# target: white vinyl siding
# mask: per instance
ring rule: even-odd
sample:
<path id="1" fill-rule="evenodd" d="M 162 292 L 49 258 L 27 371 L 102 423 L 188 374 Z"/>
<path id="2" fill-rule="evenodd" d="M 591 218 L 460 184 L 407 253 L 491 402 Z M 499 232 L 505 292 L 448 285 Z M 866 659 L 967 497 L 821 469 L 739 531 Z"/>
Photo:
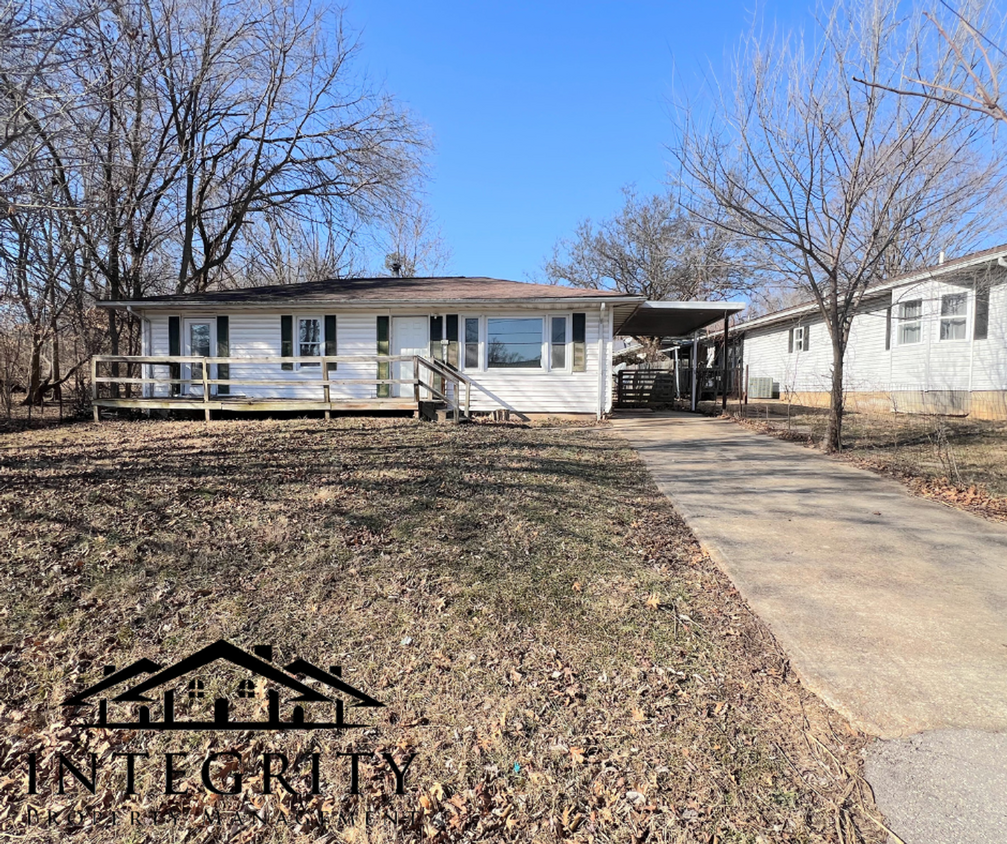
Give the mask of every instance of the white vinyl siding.
<path id="1" fill-rule="evenodd" d="M 941 281 L 928 281 L 893 289 L 891 296 L 891 347 L 886 350 L 888 299 L 871 302 L 853 320 L 844 367 L 844 381 L 847 392 L 882 392 L 914 389 L 966 391 L 1007 390 L 1007 280 L 1000 277 L 990 290 L 988 339 L 972 340 L 975 298 L 969 286 Z M 831 343 L 826 325 L 818 316 L 804 316 L 804 323 L 811 326 L 812 340 L 810 351 L 788 353 L 788 341 L 793 322 L 748 329 L 744 343 L 744 361 L 751 377 L 771 377 L 782 393 L 829 391 L 832 360 Z"/>
<path id="2" fill-rule="evenodd" d="M 543 369 L 481 369 L 473 372 L 463 365 L 463 371 L 479 385 L 470 393 L 473 411 L 495 411 L 502 406 L 518 412 L 597 414 L 599 401 L 599 307 L 585 307 L 587 371 L 570 372 L 571 349 L 567 351 L 567 367 L 560 372 Z M 230 354 L 232 358 L 281 355 L 280 315 L 293 315 L 295 350 L 298 343 L 298 320 L 302 317 L 324 318 L 317 309 L 308 312 L 294 309 L 282 311 L 238 310 L 219 311 L 229 316 Z M 295 382 L 285 387 L 232 385 L 232 396 L 322 399 L 321 367 L 305 367 L 283 372 L 278 364 L 237 364 L 231 364 L 230 378 L 259 380 L 274 379 Z M 337 314 L 337 354 L 374 356 L 377 351 L 376 319 L 378 315 L 418 315 L 415 307 L 381 311 L 341 310 L 336 305 L 325 312 Z M 548 325 L 550 316 L 567 317 L 567 338 L 572 337 L 569 323 L 570 305 L 514 311 L 513 306 L 503 309 L 439 308 L 437 314 L 459 313 L 459 339 L 463 339 L 467 319 L 477 319 L 483 326 L 488 318 L 520 315 L 538 319 Z M 151 324 L 151 355 L 168 355 L 168 314 L 148 311 Z M 331 377 L 335 379 L 375 379 L 375 362 L 341 362 Z M 331 399 L 365 399 L 375 396 L 374 383 L 332 385 Z M 480 360 L 485 356 L 485 327 L 480 335 Z M 607 410 L 611 389 L 605 383 L 602 398 Z M 611 311 L 605 318 L 606 331 L 611 333 Z M 167 387 L 161 387 L 157 394 L 167 395 Z M 544 353 L 549 351 L 549 343 L 543 343 Z M 165 367 L 158 377 L 168 377 Z"/>

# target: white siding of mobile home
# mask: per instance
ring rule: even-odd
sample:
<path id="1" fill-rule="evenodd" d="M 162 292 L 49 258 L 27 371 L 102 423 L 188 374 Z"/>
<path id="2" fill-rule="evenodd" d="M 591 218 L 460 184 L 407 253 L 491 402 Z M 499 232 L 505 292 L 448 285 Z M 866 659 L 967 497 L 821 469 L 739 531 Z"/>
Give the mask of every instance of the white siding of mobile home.
<path id="1" fill-rule="evenodd" d="M 564 371 L 553 371 L 484 369 L 465 373 L 481 387 L 472 390 L 472 410 L 487 411 L 506 407 L 520 412 L 597 414 L 600 389 L 604 412 L 610 410 L 611 392 L 607 383 L 607 367 L 599 370 L 599 361 L 606 361 L 611 352 L 611 309 L 603 317 L 598 306 L 572 307 L 568 304 L 527 309 L 517 305 L 507 308 L 438 308 L 436 315 L 457 314 L 463 339 L 465 317 L 543 316 L 586 312 L 586 372 L 572 372 L 569 359 Z M 377 351 L 377 316 L 430 316 L 430 309 L 414 308 L 376 311 L 344 310 L 334 306 L 325 310 L 222 310 L 175 314 L 183 319 L 197 317 L 213 319 L 219 315 L 228 315 L 231 358 L 281 355 L 280 314 L 292 314 L 295 320 L 299 316 L 337 315 L 337 355 L 375 355 Z M 235 385 L 231 393 L 245 396 L 322 399 L 320 367 L 295 367 L 293 371 L 282 371 L 279 365 L 231 364 L 230 378 L 293 380 L 301 383 L 283 387 Z M 168 314 L 150 310 L 150 355 L 169 355 Z M 332 378 L 368 379 L 376 377 L 375 363 L 340 363 Z M 331 399 L 374 397 L 377 389 L 373 383 L 332 386 Z M 167 377 L 167 369 L 159 366 L 158 377 Z M 167 387 L 158 386 L 157 395 L 167 395 Z"/>
<path id="2" fill-rule="evenodd" d="M 844 368 L 844 381 L 847 392 L 872 392 L 905 390 L 1000 391 L 1007 389 L 1007 285 L 1001 281 L 991 287 L 988 338 L 974 339 L 976 299 L 973 287 L 940 280 L 929 280 L 892 289 L 891 348 L 886 349 L 887 302 L 872 304 L 854 317 Z M 771 377 L 783 393 L 790 392 L 821 392 L 830 390 L 832 365 L 831 342 L 826 325 L 817 314 L 788 322 L 746 330 L 743 356 L 751 378 Z M 942 296 L 957 293 L 967 294 L 967 322 L 964 340 L 940 340 Z M 900 343 L 899 304 L 922 299 L 921 342 Z M 788 351 L 789 330 L 799 323 L 810 327 L 810 349 Z"/>

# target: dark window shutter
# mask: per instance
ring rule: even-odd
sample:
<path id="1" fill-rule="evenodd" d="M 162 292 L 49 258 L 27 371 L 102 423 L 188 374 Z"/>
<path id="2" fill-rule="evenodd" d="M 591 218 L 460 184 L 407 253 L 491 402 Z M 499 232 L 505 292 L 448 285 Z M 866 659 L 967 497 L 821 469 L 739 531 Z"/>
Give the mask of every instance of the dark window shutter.
<path id="1" fill-rule="evenodd" d="M 280 317 L 281 323 L 281 357 L 293 357 L 293 317 L 290 315 L 283 315 Z M 292 362 L 285 362 L 281 364 L 281 369 L 285 371 L 292 371 L 294 367 Z"/>
<path id="2" fill-rule="evenodd" d="M 169 356 L 179 356 L 181 353 L 181 339 L 180 334 L 181 330 L 180 317 L 176 316 L 168 316 L 168 334 Z M 169 379 L 179 379 L 181 376 L 181 368 L 179 363 L 171 363 L 169 366 Z M 170 395 L 178 395 L 180 391 L 180 383 L 171 383 L 169 389 Z"/>
<path id="3" fill-rule="evenodd" d="M 444 321 L 442 316 L 431 316 L 430 321 L 429 338 L 430 354 L 432 359 L 437 360 L 442 360 L 442 345 L 441 341 L 443 337 Z"/>
<path id="4" fill-rule="evenodd" d="M 976 291 L 974 337 L 977 340 L 984 340 L 988 338 L 989 315 L 990 303 L 990 283 L 988 279 L 978 283 Z"/>
<path id="5" fill-rule="evenodd" d="M 789 329 L 788 344 L 788 353 L 793 353 L 794 349 L 794 328 Z"/>
<path id="6" fill-rule="evenodd" d="M 229 317 L 226 315 L 219 315 L 216 319 L 217 349 L 217 357 L 229 357 Z M 227 379 L 230 377 L 229 370 L 229 364 L 217 364 L 217 379 Z M 230 391 L 230 385 L 226 384 L 218 384 L 217 389 L 217 395 L 227 395 Z"/>
<path id="7" fill-rule="evenodd" d="M 335 356 L 338 354 L 337 331 L 336 315 L 325 315 L 324 322 L 325 356 Z M 327 367 L 328 373 L 337 370 L 337 362 L 329 361 Z"/>
<path id="8" fill-rule="evenodd" d="M 810 345 L 810 326 L 805 326 L 803 333 L 803 350 L 808 352 Z"/>
<path id="9" fill-rule="evenodd" d="M 376 321 L 377 347 L 377 355 L 388 355 L 390 348 L 390 318 L 386 316 L 377 316 Z M 391 366 L 389 361 L 378 362 L 377 373 L 378 379 L 390 379 Z M 377 384 L 377 397 L 391 397 L 390 384 Z"/>
<path id="10" fill-rule="evenodd" d="M 446 315 L 445 335 L 448 341 L 447 356 L 447 363 L 454 368 L 459 368 L 459 315 Z"/>
<path id="11" fill-rule="evenodd" d="M 885 350 L 888 351 L 891 349 L 892 328 L 892 308 L 890 305 L 886 310 L 885 346 Z"/>
<path id="12" fill-rule="evenodd" d="M 572 333 L 573 351 L 572 370 L 576 372 L 581 372 L 586 371 L 587 367 L 586 354 L 586 313 L 574 313 L 572 316 Z"/>

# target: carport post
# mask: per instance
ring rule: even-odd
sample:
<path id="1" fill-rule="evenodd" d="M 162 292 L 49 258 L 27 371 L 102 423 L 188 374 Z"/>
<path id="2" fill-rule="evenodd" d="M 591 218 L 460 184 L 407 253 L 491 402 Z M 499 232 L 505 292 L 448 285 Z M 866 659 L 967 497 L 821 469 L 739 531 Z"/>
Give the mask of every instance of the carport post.
<path id="1" fill-rule="evenodd" d="M 729 312 L 725 310 L 724 314 L 723 333 L 723 355 L 722 378 L 722 410 L 726 411 L 727 405 L 727 400 L 729 369 L 728 360 L 729 336 Z"/>
<path id="2" fill-rule="evenodd" d="M 697 377 L 698 355 L 698 338 L 695 338 L 692 343 L 691 356 L 691 399 L 690 408 L 693 413 L 697 410 Z"/>

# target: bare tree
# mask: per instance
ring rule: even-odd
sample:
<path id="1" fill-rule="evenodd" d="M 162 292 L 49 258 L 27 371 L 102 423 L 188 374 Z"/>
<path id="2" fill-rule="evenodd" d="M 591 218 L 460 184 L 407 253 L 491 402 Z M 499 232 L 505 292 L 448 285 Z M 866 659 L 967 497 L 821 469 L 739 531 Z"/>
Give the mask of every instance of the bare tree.
<path id="1" fill-rule="evenodd" d="M 0 148 L 0 198 L 5 210 L 15 204 L 16 197 L 10 195 L 7 182 L 34 168 L 49 139 L 69 126 L 80 103 L 79 98 L 63 84 L 63 74 L 75 59 L 74 49 L 80 30 L 99 15 L 104 7 L 101 0 L 89 3 L 72 0 L 55 0 L 47 5 L 37 6 L 27 0 L 0 0 Z"/>
<path id="2" fill-rule="evenodd" d="M 358 43 L 344 30 L 341 12 L 313 0 L 45 0 L 0 0 L 0 259 L 5 281 L 28 292 L 23 271 L 25 250 L 37 247 L 27 222 L 42 219 L 73 249 L 45 309 L 33 306 L 30 321 L 58 312 L 83 333 L 67 347 L 94 352 L 93 319 L 87 314 L 95 299 L 137 298 L 152 292 L 202 291 L 212 284 L 234 285 L 275 278 L 296 281 L 350 270 L 363 229 L 387 226 L 421 182 L 427 142 L 424 132 L 391 96 L 370 84 L 355 66 Z M 107 312 L 108 352 L 135 351 L 136 326 L 113 311 Z M 32 336 L 57 342 L 51 326 Z M 40 298 L 16 296 L 23 309 Z M 66 377 L 53 358 L 53 377 Z"/>
<path id="3" fill-rule="evenodd" d="M 623 208 L 616 216 L 595 226 L 589 219 L 579 223 L 573 238 L 561 240 L 554 248 L 552 257 L 545 262 L 544 271 L 550 282 L 588 288 L 611 289 L 642 295 L 650 299 L 723 299 L 735 294 L 749 282 L 750 274 L 738 248 L 738 239 L 708 219 L 687 213 L 670 193 L 641 197 L 631 188 L 625 188 Z"/>
<path id="4" fill-rule="evenodd" d="M 411 119 L 389 96 L 371 88 L 352 67 L 358 43 L 344 31 L 341 15 L 305 2 L 286 3 L 279 0 L 143 0 L 144 35 L 158 62 L 159 84 L 156 101 L 164 108 L 163 119 L 170 128 L 174 159 L 180 165 L 176 187 L 178 251 L 176 292 L 205 289 L 238 248 L 249 222 L 263 214 L 318 221 L 320 208 L 337 209 L 340 218 L 378 219 L 413 187 L 426 141 Z"/>
<path id="5" fill-rule="evenodd" d="M 813 44 L 797 37 L 768 39 L 751 36 L 743 42 L 731 90 L 721 94 L 707 126 L 686 111 L 673 152 L 691 185 L 690 205 L 698 215 L 711 199 L 723 212 L 716 225 L 761 246 L 776 274 L 815 301 L 831 337 L 832 357 L 830 416 L 825 448 L 838 451 L 842 444 L 844 359 L 853 318 L 868 286 L 887 276 L 933 261 L 939 250 L 972 246 L 999 204 L 989 199 L 1000 186 L 998 161 L 983 146 L 988 134 L 955 108 L 932 100 L 903 98 L 886 89 L 905 74 L 911 47 L 926 37 L 919 29 L 902 27 L 895 0 L 870 3 L 842 2 L 824 16 Z M 954 78 L 951 62 L 937 61 L 929 68 L 933 79 Z"/>
<path id="6" fill-rule="evenodd" d="M 861 84 L 883 87 L 891 93 L 928 99 L 994 118 L 1007 124 L 1007 111 L 1001 102 L 1000 80 L 1004 73 L 1007 54 L 998 42 L 1003 41 L 1006 19 L 994 13 L 992 6 L 983 3 L 967 2 L 956 8 L 944 0 L 940 0 L 939 7 L 922 13 L 922 17 L 939 35 L 945 54 L 943 58 L 957 66 L 959 76 L 951 79 L 927 78 L 922 69 L 927 64 L 925 55 L 920 55 L 916 66 L 904 75 L 900 82 L 902 87 L 884 86 L 874 81 L 858 79 Z M 918 52 L 934 50 L 935 45 L 929 40 L 915 46 Z"/>
<path id="7" fill-rule="evenodd" d="M 308 222 L 279 215 L 275 218 L 267 217 L 252 224 L 243 261 L 219 280 L 220 286 L 230 288 L 250 286 L 295 284 L 357 275 L 363 267 L 358 233 L 337 222 Z"/>
<path id="8" fill-rule="evenodd" d="M 451 251 L 427 206 L 417 198 L 408 198 L 408 202 L 391 216 L 382 233 L 378 234 L 378 242 L 385 255 L 383 270 L 407 277 L 439 275 L 445 271 L 451 259 Z"/>

